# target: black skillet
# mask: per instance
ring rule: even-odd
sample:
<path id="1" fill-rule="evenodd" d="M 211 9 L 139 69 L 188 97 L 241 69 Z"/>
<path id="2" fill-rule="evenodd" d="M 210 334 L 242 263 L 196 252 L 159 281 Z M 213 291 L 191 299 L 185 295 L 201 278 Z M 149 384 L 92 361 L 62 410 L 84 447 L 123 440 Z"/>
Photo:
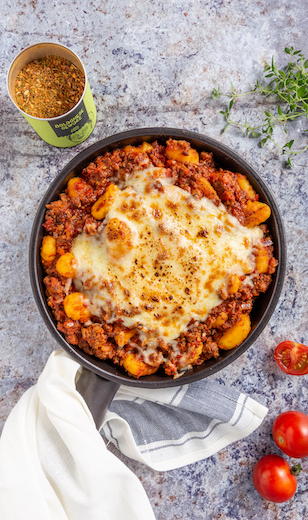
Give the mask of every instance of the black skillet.
<path id="1" fill-rule="evenodd" d="M 34 220 L 30 241 L 29 262 L 31 285 L 38 308 L 49 330 L 60 346 L 85 368 L 76 386 L 87 402 L 98 426 L 120 384 L 154 389 L 187 384 L 215 373 L 233 362 L 251 346 L 264 329 L 275 309 L 282 289 L 286 266 L 286 246 L 282 219 L 276 203 L 268 187 L 252 167 L 231 149 L 211 138 L 193 132 L 171 128 L 146 128 L 126 131 L 104 139 L 87 148 L 68 163 L 53 181 L 42 200 Z M 40 260 L 40 248 L 43 235 L 43 223 L 47 204 L 56 199 L 65 188 L 69 178 L 80 175 L 84 168 L 99 155 L 130 144 L 137 145 L 145 141 L 149 142 L 158 141 L 163 144 L 170 137 L 177 139 L 184 139 L 190 142 L 192 147 L 200 151 L 211 151 L 218 166 L 246 175 L 253 187 L 260 196 L 260 200 L 269 204 L 272 210 L 271 218 L 267 221 L 274 245 L 275 255 L 279 263 L 271 285 L 267 292 L 259 296 L 251 313 L 252 329 L 246 340 L 236 349 L 221 352 L 218 358 L 209 360 L 185 372 L 180 378 L 174 379 L 168 376 L 162 371 L 137 379 L 132 378 L 120 367 L 87 354 L 76 346 L 67 343 L 63 334 L 58 331 L 50 308 L 47 304 L 43 282 L 44 274 Z"/>

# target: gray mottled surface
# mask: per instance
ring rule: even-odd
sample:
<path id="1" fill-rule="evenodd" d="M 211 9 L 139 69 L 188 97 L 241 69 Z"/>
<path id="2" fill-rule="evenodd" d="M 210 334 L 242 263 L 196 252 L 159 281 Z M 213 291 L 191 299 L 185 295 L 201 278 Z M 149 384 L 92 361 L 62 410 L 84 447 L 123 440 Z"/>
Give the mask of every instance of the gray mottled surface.
<path id="1" fill-rule="evenodd" d="M 150 126 L 168 126 L 198 131 L 220 140 L 238 152 L 253 165 L 272 190 L 284 217 L 288 248 L 287 274 L 282 295 L 274 315 L 259 339 L 237 362 L 216 375 L 269 407 L 268 416 L 255 433 L 206 460 L 168 473 L 156 473 L 130 460 L 124 460 L 143 482 L 158 520 L 192 519 L 221 520 L 287 520 L 307 518 L 307 462 L 295 498 L 283 505 L 276 505 L 262 500 L 253 489 L 251 473 L 254 462 L 266 452 L 278 452 L 271 437 L 271 424 L 277 414 L 287 409 L 308 410 L 308 376 L 300 378 L 286 376 L 275 366 L 273 348 L 284 338 L 308 343 L 306 290 L 308 279 L 308 251 L 307 176 L 308 152 L 295 158 L 293 170 L 285 169 L 278 151 L 270 145 L 260 150 L 255 140 L 244 138 L 241 131 L 232 128 L 222 135 L 223 117 L 219 112 L 224 106 L 211 98 L 212 88 L 220 84 L 222 90 L 229 90 L 231 79 L 236 89 L 250 89 L 261 75 L 264 62 L 274 56 L 280 67 L 286 64 L 285 46 L 293 46 L 308 55 L 307 0 L 205 0 L 166 2 L 155 0 L 90 0 L 69 1 L 43 0 L 6 2 L 1 0 L 0 71 L 1 149 L 0 218 L 1 333 L 0 354 L 1 399 L 0 412 L 1 426 L 24 391 L 36 381 L 50 353 L 56 346 L 43 323 L 33 299 L 28 276 L 28 245 L 32 222 L 40 199 L 54 177 L 69 160 L 89 145 L 104 137 L 126 129 Z M 9 100 L 6 90 L 6 75 L 11 60 L 24 46 L 41 41 L 61 42 L 77 52 L 85 64 L 98 112 L 98 121 L 94 132 L 86 142 L 72 149 L 55 149 L 40 140 Z M 236 104 L 235 117 L 262 117 L 263 108 L 250 100 Z M 303 144 L 306 140 L 306 121 L 299 121 L 292 126 L 292 134 Z M 277 131 L 277 139 L 283 138 L 282 132 Z"/>

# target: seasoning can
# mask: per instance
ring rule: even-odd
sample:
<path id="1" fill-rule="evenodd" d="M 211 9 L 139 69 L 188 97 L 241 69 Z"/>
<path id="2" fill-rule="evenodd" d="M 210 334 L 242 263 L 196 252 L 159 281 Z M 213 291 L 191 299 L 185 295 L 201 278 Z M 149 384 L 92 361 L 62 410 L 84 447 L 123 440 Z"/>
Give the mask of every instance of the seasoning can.
<path id="1" fill-rule="evenodd" d="M 90 135 L 95 127 L 97 114 L 91 91 L 84 66 L 77 55 L 64 45 L 48 42 L 31 45 L 20 52 L 15 58 L 10 66 L 7 78 L 7 87 L 11 100 L 42 139 L 49 144 L 58 147 L 73 147 L 85 141 Z M 51 55 L 66 59 L 78 68 L 84 75 L 85 83 L 83 92 L 78 102 L 66 113 L 56 117 L 46 118 L 36 117 L 28 114 L 18 106 L 15 93 L 15 87 L 16 77 L 25 66 L 35 60 Z"/>

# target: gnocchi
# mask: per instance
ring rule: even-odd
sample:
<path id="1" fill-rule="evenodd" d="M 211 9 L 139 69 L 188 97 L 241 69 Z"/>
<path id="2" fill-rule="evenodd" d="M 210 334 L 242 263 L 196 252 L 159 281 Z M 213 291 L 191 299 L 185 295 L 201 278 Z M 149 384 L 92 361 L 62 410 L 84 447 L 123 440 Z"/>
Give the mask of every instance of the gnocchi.
<path id="1" fill-rule="evenodd" d="M 137 147 L 130 145 L 125 146 L 124 149 L 126 151 L 130 153 L 148 152 L 152 150 L 153 148 L 153 146 L 149 143 L 145 141 L 141 144 L 141 145 Z"/>
<path id="2" fill-rule="evenodd" d="M 217 342 L 220 348 L 224 350 L 229 350 L 234 348 L 241 344 L 247 337 L 251 329 L 251 323 L 249 315 L 245 313 L 240 316 L 240 319 L 225 332 L 217 338 Z"/>
<path id="3" fill-rule="evenodd" d="M 268 249 L 264 247 L 260 247 L 257 251 L 256 256 L 256 271 L 261 274 L 264 273 L 268 272 L 269 266 L 270 257 L 269 254 Z"/>
<path id="4" fill-rule="evenodd" d="M 180 163 L 191 163 L 195 164 L 199 163 L 199 156 L 198 152 L 194 149 L 190 147 L 189 143 L 182 141 L 177 141 L 169 140 L 166 149 L 166 155 L 167 159 L 179 162 Z"/>
<path id="5" fill-rule="evenodd" d="M 245 176 L 239 173 L 237 173 L 237 177 L 238 183 L 240 187 L 247 195 L 251 200 L 255 199 L 256 195 L 256 193 L 252 186 L 248 180 Z"/>
<path id="6" fill-rule="evenodd" d="M 67 188 L 67 192 L 70 198 L 77 198 L 78 196 L 77 184 L 81 181 L 81 178 L 79 177 L 73 177 L 68 181 Z"/>
<path id="7" fill-rule="evenodd" d="M 121 330 L 118 334 L 115 335 L 115 340 L 118 346 L 121 347 L 125 346 L 134 335 L 135 335 L 136 331 L 135 329 L 129 329 L 125 330 Z"/>
<path id="8" fill-rule="evenodd" d="M 128 353 L 124 359 L 123 364 L 124 368 L 132 375 L 137 378 L 143 376 L 152 374 L 156 372 L 158 368 L 157 366 L 151 366 L 146 363 L 140 359 L 137 354 L 132 353 Z"/>
<path id="9" fill-rule="evenodd" d="M 78 292 L 74 292 L 67 295 L 64 299 L 63 303 L 64 309 L 66 316 L 76 321 L 80 321 L 85 322 L 90 318 L 91 314 L 89 309 L 87 306 L 87 300 L 83 293 Z"/>
<path id="10" fill-rule="evenodd" d="M 91 209 L 91 214 L 96 220 L 100 220 L 104 219 L 114 203 L 120 188 L 114 184 L 110 184 L 107 188 L 105 193 L 94 203 Z"/>
<path id="11" fill-rule="evenodd" d="M 228 292 L 229 294 L 233 294 L 237 293 L 240 287 L 241 283 L 240 277 L 237 275 L 233 274 L 229 276 L 228 281 Z"/>
<path id="12" fill-rule="evenodd" d="M 117 260 L 126 255 L 133 247 L 132 231 L 124 221 L 120 221 L 118 218 L 114 218 L 109 220 L 106 226 L 105 230 L 107 247 L 107 251 L 110 256 Z"/>
<path id="13" fill-rule="evenodd" d="M 212 152 L 196 149 L 187 141 L 170 138 L 149 143 L 145 141 L 109 151 L 95 159 L 68 181 L 66 188 L 59 198 L 49 203 L 47 207 L 41 251 L 47 299 L 57 322 L 57 326 L 68 342 L 103 360 L 110 360 L 135 378 L 151 375 L 159 369 L 167 375 L 176 378 L 183 372 L 212 358 L 218 358 L 221 352 L 237 348 L 248 336 L 252 327 L 250 314 L 257 296 L 269 288 L 277 264 L 267 222 L 271 215 L 271 207 L 259 200 L 259 194 L 245 175 L 217 167 Z"/>
<path id="14" fill-rule="evenodd" d="M 67 278 L 71 278 L 75 276 L 74 275 L 76 270 L 76 263 L 74 255 L 70 252 L 67 252 L 59 257 L 56 264 L 56 268 L 59 274 Z"/>
<path id="15" fill-rule="evenodd" d="M 271 213 L 271 209 L 267 204 L 256 201 L 248 201 L 246 207 L 248 211 L 248 214 L 245 220 L 245 226 L 251 228 L 259 225 L 264 222 L 270 217 Z"/>
<path id="16" fill-rule="evenodd" d="M 55 260 L 57 251 L 56 248 L 56 240 L 53 236 L 47 235 L 43 237 L 41 251 L 41 258 L 44 264 L 45 263 L 51 263 Z"/>

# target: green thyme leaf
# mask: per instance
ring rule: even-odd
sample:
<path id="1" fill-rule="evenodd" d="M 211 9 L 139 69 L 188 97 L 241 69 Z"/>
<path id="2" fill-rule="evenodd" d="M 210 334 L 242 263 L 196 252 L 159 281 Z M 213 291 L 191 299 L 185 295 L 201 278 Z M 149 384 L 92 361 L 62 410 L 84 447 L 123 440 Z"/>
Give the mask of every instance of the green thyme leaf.
<path id="1" fill-rule="evenodd" d="M 294 142 L 294 140 L 292 140 L 290 141 L 283 146 L 283 152 L 285 148 L 288 148 L 290 151 Z"/>

